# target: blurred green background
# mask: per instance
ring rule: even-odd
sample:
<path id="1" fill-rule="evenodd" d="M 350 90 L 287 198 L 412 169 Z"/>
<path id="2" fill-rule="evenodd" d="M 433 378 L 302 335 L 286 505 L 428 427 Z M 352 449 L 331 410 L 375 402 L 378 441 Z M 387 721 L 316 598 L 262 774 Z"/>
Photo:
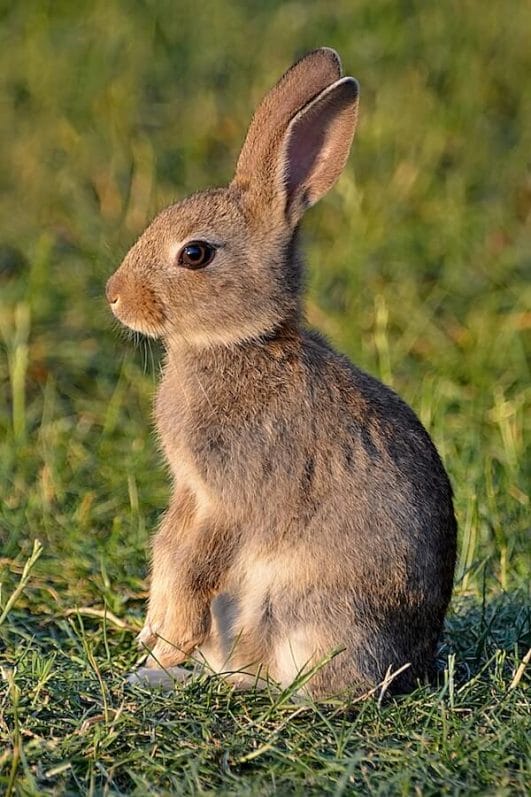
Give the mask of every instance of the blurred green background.
<path id="1" fill-rule="evenodd" d="M 349 164 L 337 187 L 304 221 L 309 274 L 308 318 L 364 368 L 392 384 L 415 408 L 436 439 L 454 482 L 464 546 L 460 574 L 484 568 L 503 586 L 520 568 L 527 514 L 524 411 L 529 369 L 525 345 L 529 343 L 531 250 L 531 9 L 526 2 L 419 2 L 123 2 L 111 1 L 2 3 L 0 33 L 0 314 L 3 343 L 0 362 L 2 546 L 10 557 L 39 535 L 53 558 L 62 550 L 73 568 L 93 572 L 99 557 L 123 585 L 124 569 L 137 574 L 143 570 L 144 516 L 151 526 L 165 500 L 166 479 L 148 426 L 159 350 L 143 343 L 138 350 L 114 328 L 103 298 L 104 281 L 157 210 L 188 192 L 228 181 L 253 108 L 261 95 L 300 53 L 325 43 L 340 51 L 345 70 L 359 78 L 362 90 L 360 123 Z M 112 534 L 132 558 L 115 561 Z"/>
<path id="2" fill-rule="evenodd" d="M 278 793 L 259 784 L 285 782 L 287 793 L 309 794 L 312 767 L 325 778 L 315 792 L 340 794 L 349 782 L 387 794 L 511 794 L 526 782 L 522 763 L 525 706 L 513 684 L 529 618 L 529 353 L 531 313 L 531 4 L 514 0 L 396 0 L 218 1 L 121 0 L 0 2 L 0 581 L 0 657 L 13 674 L 2 699 L 0 781 L 11 794 L 19 770 L 24 772 L 24 794 L 42 793 L 47 784 L 73 793 L 99 785 L 151 794 L 151 783 L 163 782 L 175 794 L 220 780 L 232 795 L 234 771 L 250 777 L 246 794 Z M 255 718 L 261 704 L 243 696 L 236 710 L 217 685 L 175 692 L 169 720 L 167 701 L 124 697 L 122 677 L 137 657 L 131 633 L 143 617 L 148 537 L 167 501 L 168 479 L 151 428 L 151 405 L 161 354 L 157 344 L 133 340 L 113 323 L 103 297 L 105 281 L 156 211 L 188 192 L 228 181 L 252 111 L 262 95 L 298 55 L 323 43 L 338 49 L 345 69 L 361 81 L 361 119 L 348 167 L 336 187 L 303 222 L 308 268 L 307 318 L 362 367 L 393 385 L 420 415 L 442 454 L 455 488 L 461 550 L 443 658 L 449 663 L 441 693 L 425 691 L 387 714 L 377 704 L 364 704 L 354 726 L 321 715 L 287 726 L 280 708 Z M 15 594 L 17 584 L 36 538 L 43 543 L 42 555 Z M 454 694 L 452 650 L 462 677 L 481 672 Z M 183 732 L 194 757 L 178 758 Z M 277 748 L 277 727 L 294 734 Z M 163 745 L 156 755 L 152 742 L 158 733 Z M 358 768 L 360 745 L 369 764 Z"/>

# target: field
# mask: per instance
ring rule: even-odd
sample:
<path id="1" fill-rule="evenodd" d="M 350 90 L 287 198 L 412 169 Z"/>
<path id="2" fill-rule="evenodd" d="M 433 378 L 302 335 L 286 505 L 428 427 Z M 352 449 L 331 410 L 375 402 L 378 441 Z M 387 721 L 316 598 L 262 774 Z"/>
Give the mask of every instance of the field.
<path id="1" fill-rule="evenodd" d="M 530 707 L 525 658 L 530 645 L 529 557 L 529 350 L 531 319 L 531 6 L 524 2 L 387 0 L 276 2 L 115 0 L 71 2 L 0 3 L 0 598 L 0 791 L 5 794 L 434 795 L 524 795 L 530 784 Z M 441 683 L 401 699 L 382 701 L 377 694 L 353 705 L 296 705 L 290 694 L 237 694 L 215 679 L 196 681 L 165 695 L 123 686 L 137 656 L 133 637 L 143 623 L 149 537 L 168 498 L 168 481 L 151 428 L 151 402 L 162 355 L 156 344 L 133 340 L 114 325 L 103 297 L 105 281 L 155 211 L 191 190 L 227 182 L 255 102 L 298 54 L 321 44 L 333 45 L 362 86 L 360 123 L 349 165 L 334 191 L 309 214 L 303 226 L 308 266 L 307 318 L 362 367 L 393 386 L 416 410 L 441 452 L 454 486 L 461 540 L 455 594 L 440 652 Z"/>

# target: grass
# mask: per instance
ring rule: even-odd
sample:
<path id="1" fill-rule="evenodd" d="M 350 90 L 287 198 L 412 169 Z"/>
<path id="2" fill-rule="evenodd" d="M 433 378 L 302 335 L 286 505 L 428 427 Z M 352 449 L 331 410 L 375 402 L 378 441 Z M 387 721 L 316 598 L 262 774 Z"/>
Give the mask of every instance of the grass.
<path id="1" fill-rule="evenodd" d="M 0 169 L 0 657 L 0 789 L 9 794 L 289 794 L 524 795 L 529 783 L 529 705 L 525 659 L 529 644 L 529 357 L 531 249 L 531 107 L 529 96 L 531 8 L 517 2 L 318 2 L 102 2 L 70 4 L 61 1 L 0 5 L 0 141 L 4 157 Z M 148 538 L 168 497 L 167 479 L 150 430 L 150 407 L 161 352 L 122 337 L 112 325 L 102 297 L 105 280 L 153 213 L 178 195 L 227 180 L 254 103 L 298 53 L 323 43 L 335 46 L 362 86 L 362 119 L 347 173 L 306 222 L 309 318 L 360 365 L 393 385 L 416 410 L 439 446 L 454 485 L 460 530 L 460 554 L 454 599 L 440 653 L 441 683 L 396 701 L 381 701 L 378 694 L 353 706 L 300 706 L 284 695 L 236 694 L 216 680 L 189 683 L 168 696 L 124 689 L 123 678 L 137 657 L 133 640 L 143 614 Z"/>

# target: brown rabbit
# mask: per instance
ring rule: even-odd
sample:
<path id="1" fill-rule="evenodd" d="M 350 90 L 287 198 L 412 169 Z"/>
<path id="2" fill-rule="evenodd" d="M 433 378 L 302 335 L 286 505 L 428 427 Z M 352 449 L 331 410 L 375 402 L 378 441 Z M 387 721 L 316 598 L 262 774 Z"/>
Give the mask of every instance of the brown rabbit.
<path id="1" fill-rule="evenodd" d="M 138 240 L 108 283 L 106 293 L 114 315 L 130 328 L 163 340 L 167 355 L 155 407 L 157 428 L 173 477 L 173 498 L 154 540 L 149 610 L 139 641 L 152 651 L 147 665 L 134 677 L 166 685 L 191 673 L 177 665 L 189 657 L 245 686 L 270 679 L 284 687 L 302 673 L 310 673 L 306 688 L 314 696 L 361 691 L 403 668 L 391 687 L 405 691 L 432 671 L 436 646 L 451 593 L 456 549 L 456 529 L 450 484 L 433 444 L 411 409 L 390 389 L 358 369 L 304 325 L 301 306 L 302 269 L 296 236 L 302 214 L 333 186 L 346 163 L 356 124 L 359 84 L 351 77 L 341 77 L 340 59 L 332 49 L 321 48 L 299 60 L 264 98 L 255 113 L 230 186 L 198 193 L 162 211 Z M 315 667 L 337 650 L 341 651 L 321 667 Z"/>

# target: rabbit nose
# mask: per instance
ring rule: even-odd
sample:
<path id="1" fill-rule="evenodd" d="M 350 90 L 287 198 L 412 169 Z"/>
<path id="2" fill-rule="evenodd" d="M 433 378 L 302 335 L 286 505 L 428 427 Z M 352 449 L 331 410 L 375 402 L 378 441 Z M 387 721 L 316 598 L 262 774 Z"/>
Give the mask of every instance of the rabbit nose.
<path id="1" fill-rule="evenodd" d="M 117 305 L 120 299 L 119 292 L 112 277 L 107 282 L 105 293 L 107 300 L 110 305 Z"/>

